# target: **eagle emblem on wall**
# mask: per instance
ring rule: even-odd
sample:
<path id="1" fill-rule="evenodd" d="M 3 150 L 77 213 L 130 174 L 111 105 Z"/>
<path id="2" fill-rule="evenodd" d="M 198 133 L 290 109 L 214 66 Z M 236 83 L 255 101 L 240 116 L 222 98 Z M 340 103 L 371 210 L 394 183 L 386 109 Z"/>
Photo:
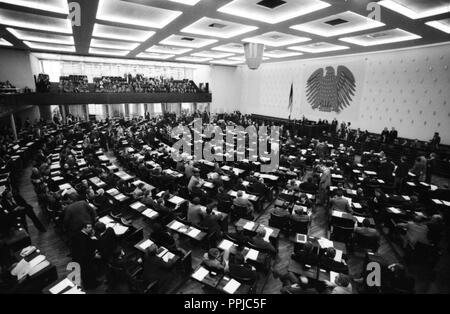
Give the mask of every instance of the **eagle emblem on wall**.
<path id="1" fill-rule="evenodd" d="M 323 68 L 318 69 L 311 75 L 307 81 L 306 92 L 306 96 L 307 100 L 311 105 L 313 109 L 317 109 L 324 112 L 336 112 L 338 113 L 345 108 L 350 106 L 352 99 L 355 94 L 356 86 L 354 75 L 346 66 L 337 66 L 337 74 L 334 67 L 329 66 L 325 68 L 325 75 Z"/>

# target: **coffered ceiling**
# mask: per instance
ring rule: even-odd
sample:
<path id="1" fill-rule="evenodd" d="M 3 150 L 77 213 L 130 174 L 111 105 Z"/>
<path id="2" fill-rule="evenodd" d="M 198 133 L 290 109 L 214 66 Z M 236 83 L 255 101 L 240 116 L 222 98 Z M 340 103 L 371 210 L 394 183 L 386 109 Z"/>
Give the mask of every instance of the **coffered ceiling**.
<path id="1" fill-rule="evenodd" d="M 57 52 L 65 54 L 105 56 L 131 59 L 175 61 L 208 64 L 237 65 L 245 63 L 243 43 L 249 42 L 266 44 L 264 62 L 272 62 L 387 50 L 446 42 L 450 41 L 450 0 L 384 0 L 380 1 L 360 0 L 72 0 L 0 0 L 0 46 L 9 49 L 21 49 L 39 52 Z M 74 9 L 73 2 L 78 2 L 80 9 L 80 26 L 73 25 L 68 14 Z M 380 20 L 369 17 L 374 8 L 373 3 L 377 3 L 380 9 Z"/>

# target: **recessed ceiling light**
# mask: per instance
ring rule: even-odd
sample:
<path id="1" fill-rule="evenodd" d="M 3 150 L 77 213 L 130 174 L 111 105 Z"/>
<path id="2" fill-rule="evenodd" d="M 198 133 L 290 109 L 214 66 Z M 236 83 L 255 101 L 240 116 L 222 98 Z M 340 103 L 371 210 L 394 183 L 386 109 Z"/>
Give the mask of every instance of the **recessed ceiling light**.
<path id="1" fill-rule="evenodd" d="M 163 9 L 135 3 L 116 0 L 99 0 L 97 15 L 97 19 L 100 20 L 124 24 L 134 25 L 144 27 L 148 27 L 161 29 L 170 23 L 182 14 L 182 12 Z"/>
<path id="2" fill-rule="evenodd" d="M 411 19 L 419 19 L 432 16 L 446 13 L 450 12 L 450 3 L 445 4 L 446 1 L 418 1 L 415 3 L 410 1 L 400 0 L 383 0 L 378 2 L 379 5 L 403 15 Z"/>
<path id="3" fill-rule="evenodd" d="M 231 22 L 205 17 L 203 17 L 192 24 L 188 26 L 181 30 L 183 33 L 187 33 L 223 38 L 230 38 L 236 36 L 258 29 L 258 27 L 252 26 Z"/>
<path id="4" fill-rule="evenodd" d="M 156 33 L 153 31 L 140 30 L 136 29 L 120 27 L 106 25 L 94 23 L 93 33 L 92 36 L 95 37 L 103 38 L 120 40 L 136 42 L 144 42 Z"/>
<path id="5" fill-rule="evenodd" d="M 170 45 L 183 47 L 196 48 L 200 48 L 217 42 L 219 40 L 213 39 L 209 39 L 189 36 L 175 35 L 171 35 L 165 39 L 160 42 L 160 44 L 166 45 Z"/>
<path id="6" fill-rule="evenodd" d="M 232 15 L 263 22 L 271 24 L 276 24 L 290 19 L 308 14 L 325 8 L 331 6 L 327 2 L 316 0 L 238 0 L 234 0 L 218 9 L 218 11 Z"/>
<path id="7" fill-rule="evenodd" d="M 234 61 L 238 61 L 245 62 L 246 60 L 245 56 L 234 56 L 236 57 L 231 57 L 227 59 Z M 265 60 L 269 60 L 270 58 L 266 56 L 262 56 L 264 57 L 261 59 Z"/>
<path id="8" fill-rule="evenodd" d="M 168 0 L 170 1 L 184 4 L 192 6 L 197 4 L 200 0 Z"/>
<path id="9" fill-rule="evenodd" d="M 118 50 L 113 49 L 109 49 L 97 48 L 91 47 L 89 50 L 89 54 L 103 55 L 120 56 L 124 56 L 128 54 L 129 54 L 130 51 Z"/>
<path id="10" fill-rule="evenodd" d="M 184 56 L 186 57 L 180 57 L 175 59 L 179 61 L 192 62 L 205 62 L 211 60 L 211 58 L 205 58 L 189 56 Z"/>
<path id="11" fill-rule="evenodd" d="M 343 41 L 362 46 L 370 46 L 386 44 L 406 41 L 411 40 L 419 39 L 422 37 L 415 34 L 396 28 L 398 29 L 387 30 L 385 31 L 368 34 L 350 37 L 340 38 L 341 41 Z"/>
<path id="12" fill-rule="evenodd" d="M 203 51 L 199 52 L 191 54 L 193 56 L 199 57 L 214 58 L 224 58 L 229 57 L 235 55 L 232 53 L 223 52 L 213 51 Z"/>
<path id="13" fill-rule="evenodd" d="M 437 29 L 448 34 L 450 34 L 450 18 L 446 19 L 438 20 L 426 22 L 425 24 L 432 27 Z"/>
<path id="14" fill-rule="evenodd" d="M 241 40 L 245 42 L 256 43 L 260 43 L 268 46 L 277 47 L 299 43 L 304 42 L 311 40 L 310 38 L 291 35 L 273 31 L 274 32 L 269 32 L 261 35 L 247 38 Z"/>
<path id="15" fill-rule="evenodd" d="M 136 57 L 138 58 L 149 59 L 168 59 L 173 57 L 176 55 L 165 54 L 151 53 L 145 52 L 141 52 L 143 53 L 139 53 Z"/>
<path id="16" fill-rule="evenodd" d="M 291 26 L 291 28 L 297 30 L 314 34 L 325 37 L 329 37 L 366 30 L 383 26 L 386 24 L 355 13 L 351 11 L 347 11 L 338 14 L 320 19 L 297 25 Z"/>
<path id="17" fill-rule="evenodd" d="M 29 48 L 41 50 L 48 50 L 62 52 L 76 52 L 75 47 L 73 46 L 55 44 L 43 43 L 31 42 L 27 41 L 23 41 L 25 45 L 27 45 Z"/>
<path id="18" fill-rule="evenodd" d="M 40 0 L 0 0 L 0 3 L 5 3 L 29 8 L 57 13 L 65 14 L 69 14 L 69 9 L 67 0 L 44 0 L 46 1 Z"/>
<path id="19" fill-rule="evenodd" d="M 16 37 L 21 40 L 31 41 L 36 42 L 41 42 L 58 44 L 69 45 L 74 45 L 74 41 L 73 36 L 58 35 L 49 33 L 38 32 L 25 30 L 21 30 L 10 28 L 8 26 L 7 30 Z"/>
<path id="20" fill-rule="evenodd" d="M 305 52 L 312 53 L 319 53 L 335 51 L 349 49 L 349 47 L 345 46 L 332 44 L 325 42 L 319 42 L 319 43 L 297 46 L 288 47 L 288 49 L 292 50 Z"/>
<path id="21" fill-rule="evenodd" d="M 2 38 L 0 38 L 0 46 L 13 46 L 13 44 L 12 44 L 6 40 Z"/>
<path id="22" fill-rule="evenodd" d="M 127 50 L 132 50 L 136 49 L 139 45 L 139 43 L 135 43 L 120 41 L 107 40 L 101 39 L 97 39 L 93 38 L 90 45 L 91 47 L 102 48 L 110 49 Z"/>
<path id="23" fill-rule="evenodd" d="M 150 52 L 166 54 L 175 54 L 177 55 L 186 53 L 192 50 L 191 48 L 186 48 L 167 46 L 158 45 L 154 45 L 145 51 Z"/>
<path id="24" fill-rule="evenodd" d="M 11 26 L 30 29 L 37 30 L 53 32 L 59 33 L 72 34 L 72 30 L 71 21 L 65 18 L 58 18 L 50 17 L 34 14 L 15 11 L 3 9 L 0 9 L 0 23 Z"/>

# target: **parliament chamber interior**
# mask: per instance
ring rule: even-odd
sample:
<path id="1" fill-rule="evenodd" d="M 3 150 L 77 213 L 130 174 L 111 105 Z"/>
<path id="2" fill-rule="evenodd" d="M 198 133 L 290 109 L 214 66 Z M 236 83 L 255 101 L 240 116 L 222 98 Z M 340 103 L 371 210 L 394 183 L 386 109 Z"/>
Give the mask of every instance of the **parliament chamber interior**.
<path id="1" fill-rule="evenodd" d="M 0 0 L 0 294 L 173 294 L 196 295 L 351 294 L 450 294 L 450 0 L 393 0 Z"/>

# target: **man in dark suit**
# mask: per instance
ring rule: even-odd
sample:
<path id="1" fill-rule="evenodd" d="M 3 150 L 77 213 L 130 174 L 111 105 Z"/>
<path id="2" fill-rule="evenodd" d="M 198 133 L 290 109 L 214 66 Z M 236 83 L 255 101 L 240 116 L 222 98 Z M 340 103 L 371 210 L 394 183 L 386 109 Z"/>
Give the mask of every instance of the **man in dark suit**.
<path id="1" fill-rule="evenodd" d="M 277 252 L 276 248 L 268 241 L 265 240 L 266 231 L 264 228 L 260 227 L 257 231 L 257 232 L 256 236 L 252 238 L 251 242 L 258 250 L 267 252 L 272 254 L 276 254 Z"/>
<path id="2" fill-rule="evenodd" d="M 46 230 L 42 223 L 38 218 L 35 213 L 32 207 L 18 194 L 14 195 L 10 190 L 5 190 L 2 195 L 2 199 L 1 204 L 6 214 L 7 211 L 10 215 L 12 213 L 18 217 L 21 217 L 25 222 L 26 220 L 25 216 L 28 216 L 32 221 L 36 228 L 41 232 L 46 232 Z M 28 230 L 26 222 L 24 228 Z"/>
<path id="3" fill-rule="evenodd" d="M 68 233 L 69 239 L 79 232 L 82 228 L 86 222 L 94 223 L 96 216 L 95 210 L 91 207 L 89 205 L 86 201 L 78 201 L 69 205 L 65 208 L 64 215 L 64 226 Z"/>
<path id="4" fill-rule="evenodd" d="M 310 192 L 314 192 L 317 191 L 317 186 L 313 183 L 313 179 L 312 177 L 308 177 L 307 181 L 300 184 L 300 189 L 304 191 Z"/>
<path id="5" fill-rule="evenodd" d="M 214 234 L 218 237 L 221 235 L 221 228 L 219 222 L 221 221 L 222 217 L 219 213 L 217 215 L 213 213 L 213 209 L 210 205 L 206 208 L 206 212 L 202 217 L 201 222 L 201 226 L 206 227 L 209 235 Z"/>
<path id="6" fill-rule="evenodd" d="M 101 222 L 97 222 L 94 227 L 95 231 L 95 234 L 97 238 L 97 243 L 96 247 L 102 261 L 105 265 L 111 258 L 113 253 L 117 247 L 117 236 L 112 228 L 106 228 L 105 224 Z"/>
<path id="7" fill-rule="evenodd" d="M 393 126 L 390 132 L 389 130 L 388 141 L 388 143 L 393 144 L 396 139 L 397 139 L 398 133 L 397 131 Z"/>
<path id="8" fill-rule="evenodd" d="M 233 259 L 230 259 L 228 267 L 229 273 L 231 277 L 240 279 L 243 278 L 249 278 L 251 281 L 255 281 L 257 277 L 256 270 L 251 266 L 245 263 L 245 261 L 244 256 L 240 253 L 239 253 L 235 255 Z"/>
<path id="9" fill-rule="evenodd" d="M 95 238 L 93 235 L 93 230 L 91 221 L 85 221 L 82 225 L 81 230 L 76 233 L 72 238 L 71 244 L 72 250 L 72 255 L 73 261 L 79 263 L 81 270 L 81 277 L 84 289 L 92 289 L 98 286 L 99 282 L 96 280 L 95 259 L 95 246 L 96 248 Z"/>
<path id="10" fill-rule="evenodd" d="M 162 280 L 170 280 L 168 271 L 163 261 L 157 256 L 157 252 L 158 248 L 157 246 L 153 244 L 147 249 L 143 264 L 143 277 L 146 284 L 149 284 L 153 282 L 158 281 L 156 287 L 160 287 L 162 283 Z"/>

